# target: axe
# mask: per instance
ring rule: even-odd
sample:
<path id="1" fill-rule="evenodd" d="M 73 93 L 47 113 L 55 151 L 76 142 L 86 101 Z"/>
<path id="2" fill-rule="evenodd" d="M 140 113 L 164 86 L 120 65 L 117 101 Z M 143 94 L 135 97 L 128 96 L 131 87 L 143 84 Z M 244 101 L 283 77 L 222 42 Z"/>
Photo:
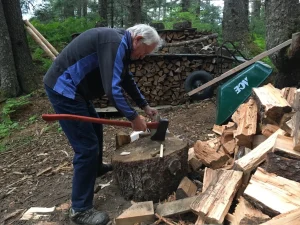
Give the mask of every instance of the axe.
<path id="1" fill-rule="evenodd" d="M 108 119 L 90 117 L 77 115 L 67 114 L 42 114 L 42 118 L 46 121 L 65 120 L 76 120 L 86 122 L 96 123 L 108 125 L 118 126 L 125 127 L 130 127 L 131 129 L 132 125 L 131 122 L 127 121 L 112 120 Z M 167 119 L 158 118 L 160 119 L 156 122 L 152 122 L 146 123 L 148 129 L 152 130 L 154 131 L 151 137 L 151 140 L 158 141 L 164 141 L 165 139 L 166 133 L 168 126 L 169 123 Z"/>

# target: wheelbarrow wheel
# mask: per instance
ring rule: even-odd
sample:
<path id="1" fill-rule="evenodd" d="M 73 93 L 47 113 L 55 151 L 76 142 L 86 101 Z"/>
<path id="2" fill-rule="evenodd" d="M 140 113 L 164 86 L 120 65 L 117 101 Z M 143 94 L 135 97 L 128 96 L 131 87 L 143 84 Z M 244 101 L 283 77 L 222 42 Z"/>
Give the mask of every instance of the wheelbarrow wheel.
<path id="1" fill-rule="evenodd" d="M 205 71 L 201 70 L 199 71 L 195 71 L 188 75 L 187 79 L 185 80 L 184 85 L 185 90 L 187 93 L 204 84 L 213 79 L 212 75 Z M 195 100 L 201 100 L 212 97 L 213 93 L 213 89 L 211 86 L 204 89 L 205 90 L 196 93 L 189 97 L 192 99 Z"/>

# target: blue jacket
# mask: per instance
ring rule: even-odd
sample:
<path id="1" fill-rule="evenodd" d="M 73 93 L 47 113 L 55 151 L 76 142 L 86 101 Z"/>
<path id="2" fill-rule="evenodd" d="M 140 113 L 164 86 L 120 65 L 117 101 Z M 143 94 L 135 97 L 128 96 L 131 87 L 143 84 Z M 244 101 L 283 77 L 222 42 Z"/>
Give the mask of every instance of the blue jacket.
<path id="1" fill-rule="evenodd" d="M 124 95 L 124 90 L 135 101 L 138 106 L 142 108 L 148 104 L 144 97 L 140 92 L 134 80 L 132 75 L 129 71 L 130 56 L 132 49 L 132 39 L 130 33 L 126 30 L 106 28 L 101 27 L 88 30 L 82 33 L 64 48 L 54 61 L 52 65 L 47 72 L 43 80 L 46 85 L 54 90 L 58 93 L 66 97 L 80 101 L 86 101 L 102 97 L 105 93 L 115 106 L 127 119 L 132 120 L 137 116 L 137 112 L 133 109 L 127 101 Z"/>

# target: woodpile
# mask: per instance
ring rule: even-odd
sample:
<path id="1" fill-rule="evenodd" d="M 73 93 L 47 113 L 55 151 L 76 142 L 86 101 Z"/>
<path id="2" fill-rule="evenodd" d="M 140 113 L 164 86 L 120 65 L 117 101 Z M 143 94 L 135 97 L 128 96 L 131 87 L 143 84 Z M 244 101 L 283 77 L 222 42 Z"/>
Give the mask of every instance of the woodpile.
<path id="1" fill-rule="evenodd" d="M 143 94 L 151 106 L 166 105 L 176 105 L 184 103 L 188 100 L 188 98 L 184 89 L 184 83 L 188 75 L 194 71 L 201 70 L 209 71 L 214 77 L 218 72 L 216 56 L 202 55 L 175 55 L 149 55 L 143 60 L 139 60 L 130 65 L 130 70 L 134 75 L 134 79 Z M 101 108 L 104 108 L 110 105 L 108 98 L 105 96 L 95 103 Z M 228 59 L 223 59 L 222 68 L 223 73 L 232 67 L 232 61 Z M 134 105 L 135 105 L 133 101 L 129 101 Z"/>
<path id="2" fill-rule="evenodd" d="M 201 174 L 203 180 L 184 178 L 180 184 L 173 200 L 165 203 L 160 203 L 154 207 L 153 215 L 157 220 L 156 225 L 162 220 L 166 224 L 229 224 L 238 225 L 251 224 L 274 225 L 281 224 L 300 225 L 300 162 L 299 139 L 299 121 L 298 117 L 300 112 L 299 102 L 300 89 L 291 88 L 280 90 L 270 84 L 252 89 L 253 93 L 236 111 L 232 116 L 230 122 L 221 126 L 215 125 L 212 129 L 216 137 L 203 141 L 198 140 L 189 151 L 189 171 Z M 185 213 L 190 213 L 187 221 L 181 220 Z"/>
<path id="3" fill-rule="evenodd" d="M 217 42 L 217 34 L 213 34 L 209 32 L 200 32 L 195 29 L 191 28 L 191 29 L 176 30 L 172 30 L 160 31 L 159 33 L 161 37 L 164 41 L 165 43 L 163 47 L 157 52 L 160 53 L 178 53 L 176 54 L 184 53 L 186 54 L 189 53 L 191 54 L 196 53 L 200 54 L 202 50 L 203 52 L 203 47 L 207 46 L 211 46 L 211 49 Z M 177 43 L 183 43 L 181 42 L 190 43 L 189 45 L 184 45 L 184 47 L 179 47 L 179 49 Z M 196 43 L 187 42 L 191 40 L 201 40 L 201 42 L 199 41 Z M 204 39 L 203 38 L 203 37 L 208 37 Z"/>
<path id="4" fill-rule="evenodd" d="M 180 55 L 166 56 L 160 55 L 162 56 L 152 56 L 146 57 L 143 61 L 139 61 L 131 65 L 131 72 L 135 74 L 134 78 L 140 89 L 146 98 L 153 106 L 160 105 L 177 105 L 186 101 L 184 86 L 184 81 L 191 72 L 198 70 L 205 70 L 213 74 L 215 73 L 216 65 L 216 61 L 214 58 L 206 56 L 184 57 L 186 56 L 181 57 Z M 231 66 L 231 62 L 229 61 L 223 66 L 228 68 Z"/>

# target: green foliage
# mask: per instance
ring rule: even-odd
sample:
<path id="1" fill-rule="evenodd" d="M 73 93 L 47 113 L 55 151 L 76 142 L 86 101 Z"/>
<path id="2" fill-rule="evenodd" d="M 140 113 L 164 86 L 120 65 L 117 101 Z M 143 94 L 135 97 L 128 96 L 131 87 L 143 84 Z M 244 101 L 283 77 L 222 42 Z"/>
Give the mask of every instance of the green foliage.
<path id="1" fill-rule="evenodd" d="M 33 123 L 37 121 L 37 115 L 34 115 L 29 118 L 29 123 Z"/>
<path id="2" fill-rule="evenodd" d="M 250 31 L 257 35 L 262 36 L 260 37 L 265 37 L 266 28 L 265 25 L 265 21 L 263 19 L 259 18 L 260 19 L 254 18 L 252 18 L 250 22 Z"/>
<path id="3" fill-rule="evenodd" d="M 266 50 L 266 42 L 264 36 L 263 36 L 253 33 L 253 40 L 254 44 L 258 47 L 259 51 L 259 53 L 258 54 Z M 275 66 L 274 65 L 269 57 L 266 57 L 261 60 L 262 61 L 264 62 L 270 66 L 275 70 L 276 70 Z"/>
<path id="4" fill-rule="evenodd" d="M 52 22 L 47 23 L 43 23 L 36 19 L 31 20 L 31 22 L 44 37 L 56 48 L 59 53 L 71 40 L 71 35 L 75 33 L 79 33 L 91 28 L 95 27 L 95 23 L 100 20 L 95 14 L 91 14 L 87 18 L 81 17 L 83 18 L 76 18 L 70 17 L 63 21 L 55 20 L 50 21 Z M 32 51 L 32 56 L 34 61 L 37 66 L 40 66 L 41 73 L 45 73 L 52 63 L 51 59 L 47 56 L 41 48 L 36 44 L 32 38 L 28 38 L 31 51 Z"/>
<path id="5" fill-rule="evenodd" d="M 29 99 L 30 95 L 25 95 L 27 96 L 22 96 L 18 98 L 16 98 L 8 99 L 2 109 L 1 114 L 0 133 L 0 139 L 1 139 L 9 135 L 10 135 L 11 131 L 19 126 L 20 125 L 16 122 L 13 122 L 11 119 L 11 115 L 19 109 L 29 104 L 31 104 L 30 103 Z"/>
<path id="6" fill-rule="evenodd" d="M 201 8 L 201 12 L 199 18 L 195 13 L 195 8 L 190 7 L 189 12 L 181 12 L 181 7 L 174 7 L 171 12 L 169 16 L 164 19 L 164 24 L 167 30 L 168 29 L 173 29 L 173 23 L 184 21 L 189 21 L 191 22 L 193 27 L 198 29 L 199 30 L 204 30 L 216 32 L 221 32 L 221 20 L 220 16 L 221 12 L 221 8 L 210 4 L 203 4 Z"/>

